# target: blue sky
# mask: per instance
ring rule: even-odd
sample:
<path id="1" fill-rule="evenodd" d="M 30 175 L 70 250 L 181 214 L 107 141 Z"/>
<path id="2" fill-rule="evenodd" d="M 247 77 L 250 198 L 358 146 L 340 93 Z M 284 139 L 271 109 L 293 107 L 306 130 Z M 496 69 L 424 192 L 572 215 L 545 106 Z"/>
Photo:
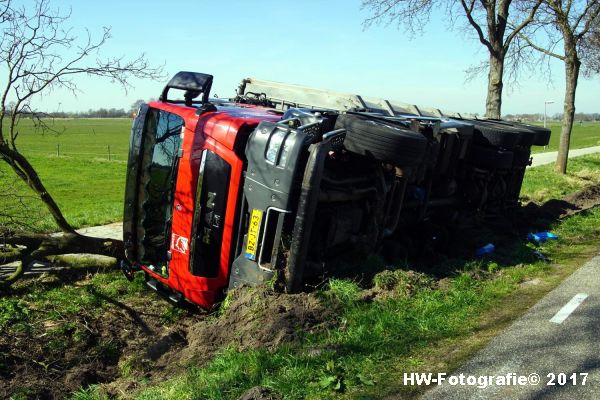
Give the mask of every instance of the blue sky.
<path id="1" fill-rule="evenodd" d="M 163 64 L 169 77 L 181 69 L 214 74 L 213 92 L 222 97 L 232 96 L 242 78 L 252 77 L 380 97 L 462 112 L 483 113 L 486 89 L 485 75 L 465 83 L 465 69 L 487 58 L 487 51 L 468 33 L 448 30 L 447 17 L 442 9 L 433 15 L 423 34 L 412 38 L 394 26 L 374 26 L 364 31 L 361 23 L 368 13 L 360 8 L 360 0 L 305 0 L 300 2 L 283 0 L 173 1 L 105 0 L 101 2 L 63 0 L 53 3 L 63 8 L 72 10 L 71 25 L 82 35 L 87 27 L 96 37 L 100 35 L 102 26 L 111 26 L 112 37 L 101 54 L 135 56 L 142 52 L 156 65 Z M 75 98 L 69 93 L 56 91 L 35 103 L 39 109 L 77 111 L 103 107 L 128 108 L 137 99 L 157 98 L 165 82 L 134 81 L 134 87 L 126 94 L 118 86 L 96 78 L 82 78 L 77 82 L 82 92 Z M 505 89 L 502 113 L 543 112 L 544 100 L 555 100 L 554 104 L 548 106 L 549 115 L 561 111 L 564 92 L 564 77 L 562 63 L 552 62 L 552 85 L 542 73 L 522 77 L 519 87 Z M 577 112 L 600 112 L 600 77 L 591 80 L 581 79 L 578 89 Z"/>

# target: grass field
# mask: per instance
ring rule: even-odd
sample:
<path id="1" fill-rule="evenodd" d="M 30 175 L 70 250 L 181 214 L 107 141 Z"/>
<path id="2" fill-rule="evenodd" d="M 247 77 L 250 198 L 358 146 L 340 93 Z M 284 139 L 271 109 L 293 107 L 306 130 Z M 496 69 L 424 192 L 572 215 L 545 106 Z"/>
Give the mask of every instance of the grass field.
<path id="1" fill-rule="evenodd" d="M 600 145 L 600 122 L 588 122 L 578 123 L 578 122 L 573 125 L 573 129 L 571 135 L 570 149 L 575 149 Z M 549 151 L 557 151 L 562 127 L 561 122 L 553 122 L 547 123 L 547 127 L 551 129 L 552 132 L 550 142 L 547 148 L 535 146 L 532 149 L 534 153 Z"/>
<path id="2" fill-rule="evenodd" d="M 56 156 L 85 159 L 97 159 L 108 160 L 108 149 L 110 145 L 111 160 L 126 161 L 132 120 L 128 118 L 82 118 L 80 119 L 57 119 L 45 121 L 49 129 L 43 130 L 35 128 L 31 120 L 25 120 L 20 123 L 17 143 L 26 156 Z"/>
<path id="3" fill-rule="evenodd" d="M 128 144 L 132 121 L 128 119 L 58 119 L 49 123 L 51 128 L 60 133 L 36 131 L 30 121 L 24 121 L 19 128 L 20 133 L 16 143 L 36 169 L 48 189 L 64 212 L 67 219 L 76 227 L 96 225 L 117 221 L 122 217 L 123 205 L 123 195 Z M 16 179 L 5 163 L 0 163 L 0 208 L 6 214 L 17 215 L 19 222 L 23 222 L 39 231 L 51 231 L 56 229 L 52 219 L 37 199 L 31 197 L 32 193 L 21 181 Z M 0 216 L 0 225 L 11 223 Z M 111 161 L 108 160 L 108 145 L 111 149 Z M 57 157 L 57 144 L 60 152 Z"/>
<path id="4" fill-rule="evenodd" d="M 568 171 L 567 175 L 559 175 L 554 172 L 554 164 L 549 164 L 528 169 L 525 175 L 521 192 L 521 198 L 525 201 L 530 201 L 543 202 L 553 198 L 561 198 L 566 195 L 580 190 L 588 185 L 600 183 L 600 153 L 574 158 L 569 160 Z"/>

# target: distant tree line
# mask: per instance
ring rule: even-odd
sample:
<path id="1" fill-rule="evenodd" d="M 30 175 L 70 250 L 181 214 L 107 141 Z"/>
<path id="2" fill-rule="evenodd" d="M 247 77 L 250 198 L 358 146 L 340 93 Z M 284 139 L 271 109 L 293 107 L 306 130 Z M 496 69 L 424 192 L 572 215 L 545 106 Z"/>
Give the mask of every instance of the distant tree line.
<path id="1" fill-rule="evenodd" d="M 530 122 L 538 122 L 543 121 L 543 113 L 522 113 L 520 114 L 508 114 L 503 116 L 504 119 L 515 121 Z M 600 121 L 600 113 L 575 113 L 574 118 L 575 121 L 582 122 L 580 121 L 587 122 Z M 551 116 L 549 115 L 547 116 L 548 120 L 562 121 L 564 115 L 561 113 L 556 113 Z"/>
<path id="2" fill-rule="evenodd" d="M 43 118 L 47 117 L 54 118 L 123 118 L 135 116 L 140 106 L 146 102 L 140 98 L 134 102 L 128 111 L 122 108 L 117 109 L 113 108 L 108 109 L 104 108 L 100 108 L 95 110 L 91 109 L 87 111 L 75 112 L 65 111 L 43 112 L 29 111 L 31 110 L 20 111 L 20 114 L 24 117 Z M 6 106 L 8 114 L 12 113 L 15 107 L 15 103 L 11 102 Z M 147 101 L 152 101 L 155 99 L 150 99 Z"/>
<path id="3" fill-rule="evenodd" d="M 118 109 L 114 108 L 107 109 L 103 108 L 100 108 L 96 110 L 89 109 L 88 111 L 76 112 L 58 111 L 60 112 L 52 112 L 45 114 L 49 117 L 58 118 L 116 118 L 131 117 L 131 112 L 127 111 L 122 108 Z"/>

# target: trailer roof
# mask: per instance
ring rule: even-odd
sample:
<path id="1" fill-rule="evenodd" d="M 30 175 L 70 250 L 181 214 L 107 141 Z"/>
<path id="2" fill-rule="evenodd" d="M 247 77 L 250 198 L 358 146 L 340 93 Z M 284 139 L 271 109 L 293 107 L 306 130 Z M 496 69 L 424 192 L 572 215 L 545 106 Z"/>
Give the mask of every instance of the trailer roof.
<path id="1" fill-rule="evenodd" d="M 413 116 L 443 118 L 477 118 L 473 114 L 442 110 L 437 108 L 412 104 L 394 100 L 339 92 L 271 81 L 249 78 L 243 80 L 238 94 L 243 95 L 256 94 L 263 95 L 270 101 L 276 104 L 276 108 L 283 109 L 294 107 L 319 108 L 343 111 L 355 109 L 360 109 L 392 116 Z"/>

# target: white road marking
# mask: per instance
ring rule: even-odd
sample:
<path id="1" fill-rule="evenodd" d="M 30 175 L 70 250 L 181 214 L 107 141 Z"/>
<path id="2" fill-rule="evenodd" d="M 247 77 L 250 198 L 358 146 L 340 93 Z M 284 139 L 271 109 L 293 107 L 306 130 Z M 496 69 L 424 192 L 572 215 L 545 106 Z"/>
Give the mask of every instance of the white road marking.
<path id="1" fill-rule="evenodd" d="M 584 293 L 580 293 L 576 295 L 564 306 L 550 319 L 550 322 L 560 324 L 566 320 L 569 316 L 589 295 Z"/>

